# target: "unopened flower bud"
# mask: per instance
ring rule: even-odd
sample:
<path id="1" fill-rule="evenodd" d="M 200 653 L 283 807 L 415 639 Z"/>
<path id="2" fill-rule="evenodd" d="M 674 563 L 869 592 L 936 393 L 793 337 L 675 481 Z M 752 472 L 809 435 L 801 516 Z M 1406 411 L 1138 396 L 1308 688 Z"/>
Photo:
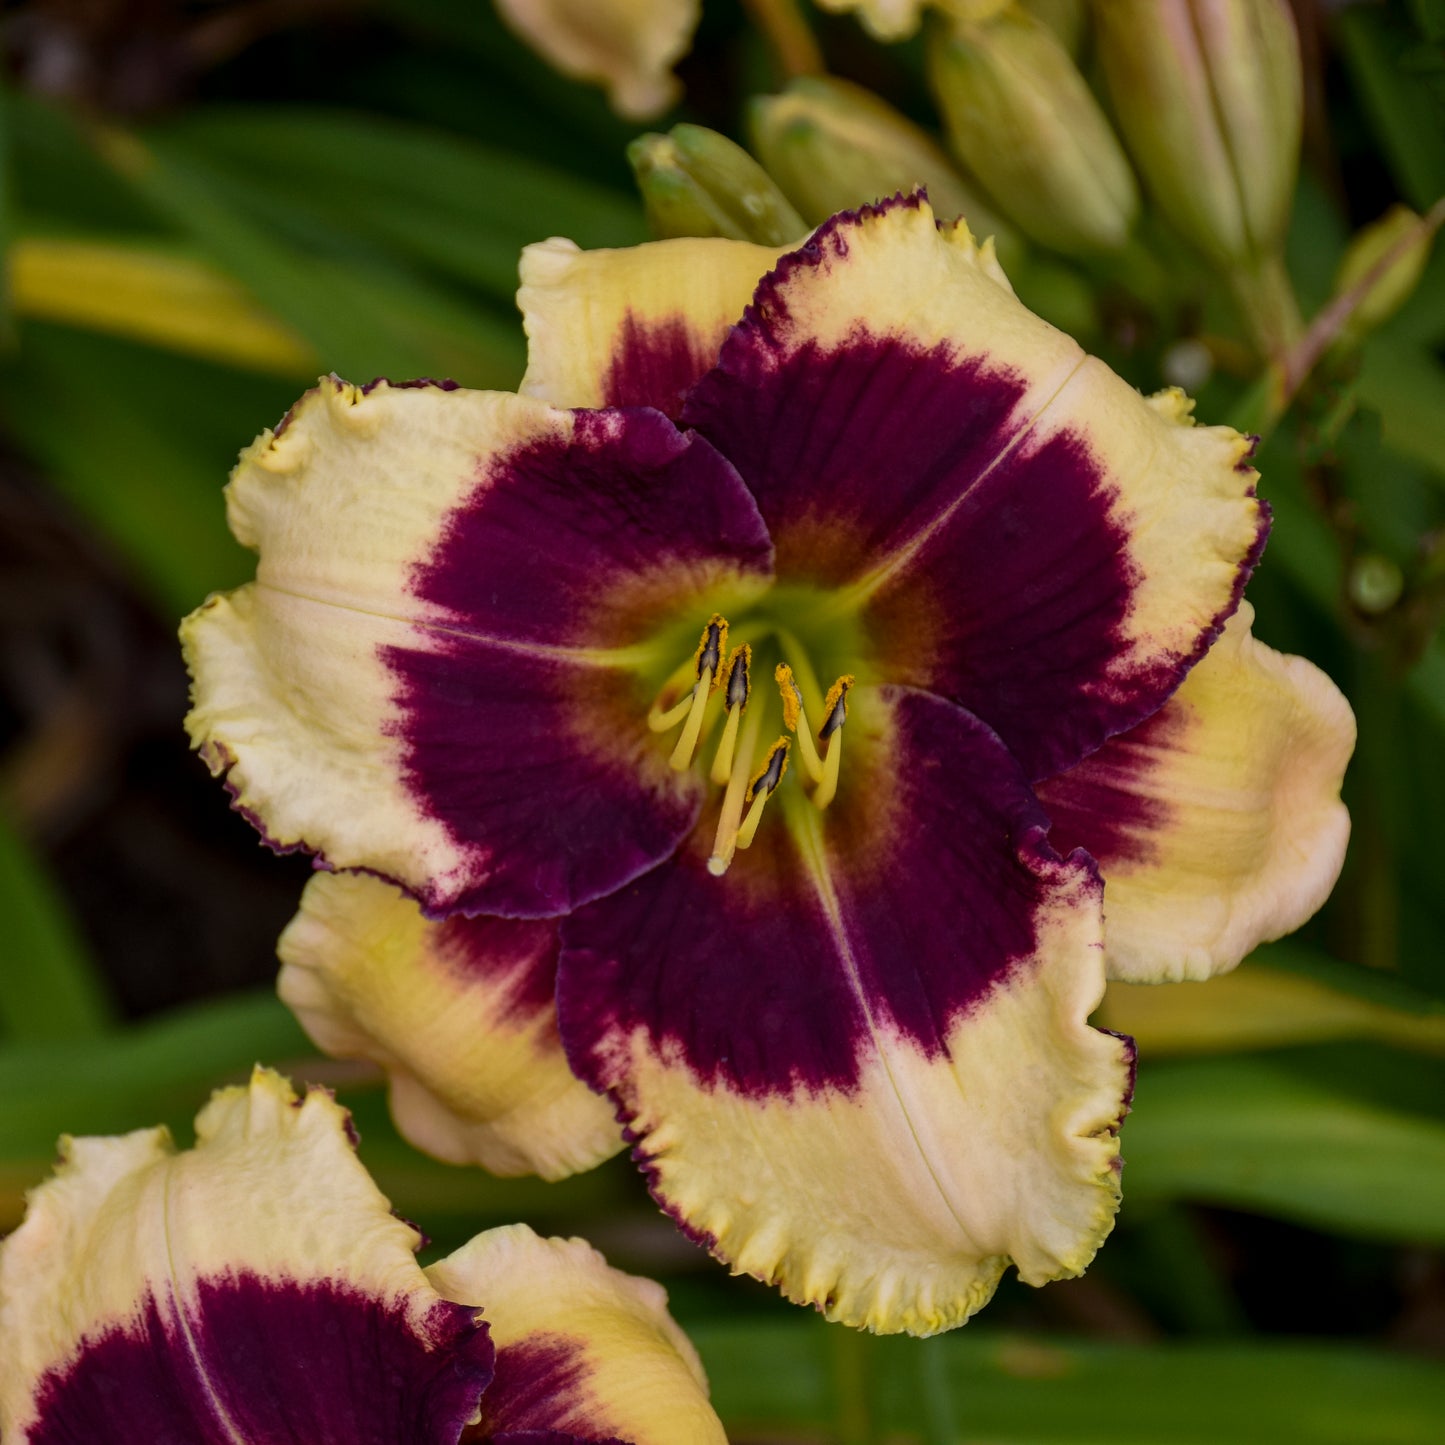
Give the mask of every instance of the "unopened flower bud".
<path id="1" fill-rule="evenodd" d="M 1022 7 L 1051 28 L 1071 55 L 1077 55 L 1082 45 L 1087 17 L 1085 0 L 1020 0 Z"/>
<path id="2" fill-rule="evenodd" d="M 725 137 L 702 126 L 681 124 L 665 135 L 648 133 L 631 142 L 626 152 L 642 194 L 649 221 L 658 236 L 718 236 L 776 246 L 800 239 L 809 228 L 768 175 L 746 151 Z"/>
<path id="3" fill-rule="evenodd" d="M 1352 237 L 1335 278 L 1334 292 L 1337 297 L 1364 286 L 1364 290 L 1351 311 L 1344 331 L 1356 339 L 1381 325 L 1402 307 L 1418 284 L 1427 263 L 1438 222 L 1422 217 L 1403 205 L 1397 205 Z M 1386 267 L 1370 281 L 1368 277 L 1384 262 Z"/>
<path id="4" fill-rule="evenodd" d="M 961 23 L 938 32 L 929 51 L 929 75 L 953 153 L 984 183 L 994 201 L 1030 236 L 1065 253 L 1117 250 L 1125 244 L 1139 208 L 1137 187 L 1127 159 L 1104 114 L 1065 48 L 1050 28 L 1016 6 L 987 22 Z"/>
<path id="5" fill-rule="evenodd" d="M 1098 51 L 1123 136 L 1158 205 L 1189 240 L 1218 265 L 1227 267 L 1272 251 L 1281 239 L 1293 193 L 1302 120 L 1302 84 L 1298 40 L 1288 0 L 1096 0 L 1094 11 Z"/>
<path id="6" fill-rule="evenodd" d="M 863 87 L 831 77 L 806 77 L 794 80 L 782 95 L 754 97 L 749 106 L 749 130 L 755 152 L 808 224 L 818 224 L 831 215 L 925 185 L 935 214 L 946 219 L 962 216 L 977 237 L 994 236 L 1001 252 L 1018 251 L 1016 235 L 963 179 L 939 144 L 924 130 Z"/>

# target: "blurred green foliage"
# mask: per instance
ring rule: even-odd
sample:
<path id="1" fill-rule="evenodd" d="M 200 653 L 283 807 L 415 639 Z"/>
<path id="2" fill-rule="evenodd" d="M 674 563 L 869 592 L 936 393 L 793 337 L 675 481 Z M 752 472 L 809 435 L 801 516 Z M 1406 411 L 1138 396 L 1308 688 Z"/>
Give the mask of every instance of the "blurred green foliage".
<path id="1" fill-rule="evenodd" d="M 394 1134 L 375 1077 L 315 1057 L 294 1021 L 270 995 L 233 994 L 142 1020 L 118 1022 L 106 969 L 49 873 L 44 830 L 19 807 L 0 821 L 0 1229 L 13 1225 L 60 1132 L 113 1132 L 165 1120 L 182 1136 L 208 1089 L 262 1060 L 340 1089 L 362 1123 L 363 1155 L 395 1202 L 443 1246 L 509 1217 L 590 1234 L 624 1264 L 665 1276 L 708 1364 L 719 1409 L 738 1438 L 1030 1442 L 1422 1442 L 1438 1438 L 1445 1384 L 1429 1365 L 1387 1346 L 1381 1320 L 1329 1319 L 1333 1345 L 1255 1335 L 1239 1280 L 1207 1237 L 1243 1215 L 1307 1225 L 1337 1264 L 1359 1239 L 1391 1245 L 1368 1263 L 1382 1291 L 1398 1261 L 1445 1242 L 1445 876 L 1436 842 L 1445 787 L 1445 250 L 1436 248 L 1409 303 L 1359 346 L 1328 353 L 1281 414 L 1271 368 L 1228 293 L 1157 216 L 1146 215 L 1127 261 L 1018 247 L 1019 293 L 1147 391 L 1191 370 L 1201 418 L 1269 427 L 1257 459 L 1277 525 L 1252 593 L 1263 638 L 1319 661 L 1349 693 L 1360 720 L 1360 749 L 1347 786 L 1356 836 L 1338 893 L 1302 938 L 1243 966 L 1250 993 L 1185 985 L 1171 1019 L 1110 999 L 1108 1023 L 1138 1029 L 1143 1047 L 1135 1116 L 1124 1129 L 1126 1210 L 1090 1279 L 1100 1339 L 1042 1338 L 1001 1331 L 1022 1290 L 964 1332 L 936 1342 L 854 1340 L 721 1275 L 673 1237 L 623 1162 L 557 1186 L 492 1179 L 425 1160 Z M 167 624 L 213 589 L 242 582 L 251 563 L 227 534 L 219 488 L 237 451 L 324 369 L 354 377 L 446 375 L 473 387 L 513 387 L 525 358 L 512 296 L 520 246 L 557 233 L 587 246 L 628 245 L 647 235 L 622 154 L 634 131 L 511 41 L 480 0 L 378 0 L 338 32 L 324 15 L 255 44 L 131 117 L 106 94 L 44 95 L 19 63 L 0 112 L 0 237 L 9 257 L 8 307 L 0 323 L 0 426 Z M 1326 305 L 1350 235 L 1400 200 L 1423 213 L 1445 196 L 1445 7 L 1430 0 L 1297 8 L 1307 25 L 1311 110 L 1285 262 L 1306 323 Z M 748 93 L 778 88 L 784 75 L 738 5 L 710 0 L 680 118 L 738 135 Z M 935 133 L 918 41 L 883 52 L 847 20 L 814 18 L 829 62 Z M 1445 1311 L 1445 1270 L 1438 1264 L 1418 1308 Z M 198 767 L 196 793 L 223 807 Z M 1129 1327 L 1109 1326 L 1119 1297 Z"/>

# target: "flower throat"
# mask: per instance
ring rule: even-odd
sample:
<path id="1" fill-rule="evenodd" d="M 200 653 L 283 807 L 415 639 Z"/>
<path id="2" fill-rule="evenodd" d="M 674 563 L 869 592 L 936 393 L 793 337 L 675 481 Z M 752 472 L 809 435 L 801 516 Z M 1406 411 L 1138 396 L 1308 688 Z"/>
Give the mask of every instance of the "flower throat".
<path id="1" fill-rule="evenodd" d="M 773 670 L 783 731 L 761 756 L 758 747 L 772 695 L 760 702 L 753 697 L 754 642 L 746 641 L 729 649 L 729 622 L 717 613 L 705 624 L 692 658 L 670 676 L 647 714 L 649 729 L 663 735 L 682 725 L 669 761 L 677 772 L 689 769 L 721 711 L 724 726 L 709 768 L 710 781 L 725 789 L 708 869 L 717 877 L 726 872 L 736 852 L 752 844 L 767 804 L 785 777 L 795 737 L 804 785 L 815 808 L 826 809 L 836 796 L 841 766 L 842 739 L 853 675 L 838 676 L 824 697 L 816 742 L 807 713 L 803 690 L 794 671 L 795 663 L 812 691 L 817 691 L 810 664 L 792 634 L 770 622 L 763 622 L 752 639 L 768 652 L 780 654 Z"/>

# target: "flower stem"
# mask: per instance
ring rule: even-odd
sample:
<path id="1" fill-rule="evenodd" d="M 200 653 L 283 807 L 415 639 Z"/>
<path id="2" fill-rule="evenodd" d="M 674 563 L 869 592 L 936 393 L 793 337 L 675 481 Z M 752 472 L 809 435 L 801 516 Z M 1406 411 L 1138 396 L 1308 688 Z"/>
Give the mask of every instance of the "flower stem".
<path id="1" fill-rule="evenodd" d="M 863 1332 L 844 1326 L 833 1326 L 829 1331 L 836 1417 L 835 1422 L 838 1445 L 874 1445 L 875 1437 L 871 1416 L 870 1387 L 871 1365 L 870 1339 Z"/>
<path id="2" fill-rule="evenodd" d="M 1242 263 L 1230 269 L 1227 275 L 1242 320 L 1253 344 L 1267 360 L 1282 361 L 1299 338 L 1304 328 L 1295 293 L 1279 253 L 1271 253 L 1252 263 Z"/>
<path id="3" fill-rule="evenodd" d="M 961 1438 L 949 1384 L 945 1353 L 947 1348 L 943 1338 L 935 1338 L 919 1342 L 916 1348 L 919 1390 L 922 1403 L 925 1445 L 957 1445 Z"/>
<path id="4" fill-rule="evenodd" d="M 787 78 L 825 73 L 827 67 L 812 31 L 795 0 L 744 0 L 744 7 L 754 24 L 767 40 L 783 73 Z"/>

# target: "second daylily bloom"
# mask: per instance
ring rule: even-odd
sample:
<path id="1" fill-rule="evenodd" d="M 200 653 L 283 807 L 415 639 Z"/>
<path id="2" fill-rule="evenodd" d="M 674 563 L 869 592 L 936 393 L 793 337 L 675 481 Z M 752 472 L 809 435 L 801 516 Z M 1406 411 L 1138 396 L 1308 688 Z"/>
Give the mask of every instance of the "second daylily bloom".
<path id="1" fill-rule="evenodd" d="M 561 1069 L 609 1097 L 660 1202 L 720 1257 L 849 1323 L 924 1333 L 956 1325 L 986 1301 L 1010 1261 L 1031 1284 L 1082 1270 L 1112 1223 L 1132 1049 L 1086 1023 L 1104 988 L 1103 890 L 1090 849 L 1108 852 L 1131 881 L 1108 947 L 1163 976 L 1231 966 L 1241 946 L 1306 917 L 1338 868 L 1349 711 L 1313 668 L 1263 663 L 1243 627 L 1199 664 L 1236 606 L 1266 530 L 1243 437 L 1195 425 L 1177 392 L 1147 400 L 1017 303 L 991 252 L 915 197 L 835 219 L 790 255 L 714 239 L 586 255 L 559 241 L 530 249 L 521 297 L 532 348 L 523 397 L 326 381 L 245 454 L 229 489 L 233 529 L 261 553 L 256 584 L 208 602 L 185 628 L 196 687 L 191 736 L 272 842 L 390 878 L 422 902 L 432 924 L 376 879 L 318 879 L 285 943 L 286 990 L 323 1043 L 384 1057 L 407 1082 L 405 1112 L 440 1153 L 564 1173 L 618 1145 Z M 1256 748 L 1240 747 L 1213 699 L 1259 668 Z M 1056 850 L 1034 789 L 1092 762 L 1096 772 L 1057 786 L 1072 853 Z M 430 1046 L 465 995 L 478 1031 L 472 1062 Z M 1172 868 L 1196 900 L 1160 950 Z M 1219 822 L 1229 845 L 1180 853 L 1180 841 Z M 389 967 L 423 982 L 384 1002 Z M 1301 718 L 1315 746 L 1274 745 Z"/>
<path id="2" fill-rule="evenodd" d="M 197 1147 L 177 1153 L 163 1127 L 110 1138 L 63 1139 L 57 1175 L 31 1194 L 25 1222 L 0 1247 L 0 1436 L 13 1445 L 157 1445 L 161 1442 L 305 1442 L 309 1445 L 457 1445 L 461 1441 L 607 1445 L 726 1445 L 695 1354 L 668 1314 L 660 1286 L 615 1272 L 581 1240 L 540 1239 L 523 1225 L 492 1229 L 425 1270 L 415 1261 L 419 1232 L 396 1216 L 357 1158 L 348 1114 L 321 1090 L 299 1099 L 280 1076 L 258 1068 L 248 1086 L 220 1090 L 197 1118 Z"/>

